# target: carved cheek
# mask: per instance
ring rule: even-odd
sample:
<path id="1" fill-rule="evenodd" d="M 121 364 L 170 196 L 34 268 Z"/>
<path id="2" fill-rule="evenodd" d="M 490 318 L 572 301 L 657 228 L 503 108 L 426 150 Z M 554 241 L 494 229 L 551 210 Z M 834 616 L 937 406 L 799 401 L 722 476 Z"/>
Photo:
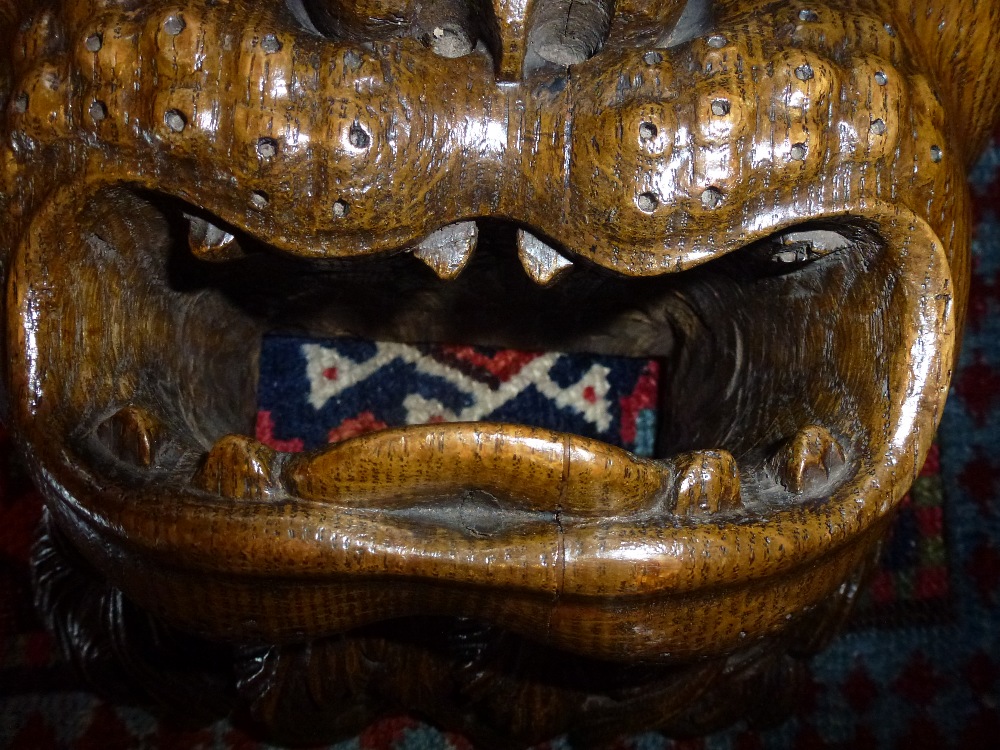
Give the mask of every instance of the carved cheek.
<path id="1" fill-rule="evenodd" d="M 588 204 L 598 211 L 612 213 L 624 223 L 641 222 L 641 212 L 650 213 L 661 203 L 670 199 L 672 191 L 669 187 L 673 171 L 679 167 L 673 160 L 675 140 L 682 136 L 678 128 L 678 120 L 672 104 L 652 101 L 599 111 L 591 116 L 580 117 L 574 125 L 577 140 L 571 168 L 576 191 L 580 198 L 580 212 Z M 595 190 L 614 196 L 602 205 L 591 199 Z"/>
<path id="2" fill-rule="evenodd" d="M 66 131 L 66 93 L 67 71 L 55 65 L 43 63 L 32 69 L 21 81 L 18 91 L 7 106 L 14 127 L 41 141 L 51 141 L 63 135 Z"/>
<path id="3" fill-rule="evenodd" d="M 758 112 L 751 159 L 754 168 L 767 163 L 778 166 L 794 161 L 807 161 L 814 165 L 822 162 L 830 151 L 849 155 L 857 138 L 856 128 L 838 129 L 836 120 L 831 127 L 830 117 L 840 109 L 841 96 L 845 95 L 839 69 L 818 55 L 789 52 L 779 54 L 764 66 L 761 82 L 757 89 Z"/>

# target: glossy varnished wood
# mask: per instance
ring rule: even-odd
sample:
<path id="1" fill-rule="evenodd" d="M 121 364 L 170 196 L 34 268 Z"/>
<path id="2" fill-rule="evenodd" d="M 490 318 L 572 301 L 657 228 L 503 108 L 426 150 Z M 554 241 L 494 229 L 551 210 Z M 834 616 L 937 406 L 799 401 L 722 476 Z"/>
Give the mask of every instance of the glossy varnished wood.
<path id="1" fill-rule="evenodd" d="M 354 730 L 383 711 L 405 706 L 501 747 L 574 729 L 596 742 L 646 727 L 688 733 L 769 713 L 760 696 L 795 692 L 796 659 L 818 648 L 850 607 L 900 500 L 919 469 L 944 406 L 968 289 L 970 201 L 964 173 L 999 115 L 998 9 L 985 2 L 866 0 L 801 3 L 709 2 L 250 2 L 66 0 L 56 4 L 0 2 L 0 248 L 5 282 L 4 416 L 46 496 L 50 512 L 35 567 L 47 619 L 95 682 L 176 708 L 197 701 L 212 715 L 244 708 L 282 738 L 316 743 Z M 584 438 L 510 424 L 460 423 L 390 429 L 296 457 L 259 444 L 252 435 L 260 336 L 273 330 L 356 335 L 403 342 L 471 343 L 657 357 L 663 372 L 657 457 L 648 460 Z"/>

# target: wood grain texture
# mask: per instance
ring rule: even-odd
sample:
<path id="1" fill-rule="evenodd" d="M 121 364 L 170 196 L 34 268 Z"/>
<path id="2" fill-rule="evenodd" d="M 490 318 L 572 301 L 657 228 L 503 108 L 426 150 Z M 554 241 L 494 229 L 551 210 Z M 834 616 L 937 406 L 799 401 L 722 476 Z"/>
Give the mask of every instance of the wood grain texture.
<path id="1" fill-rule="evenodd" d="M 243 707 L 284 738 L 316 743 L 356 729 L 381 711 L 403 704 L 497 746 L 535 741 L 575 727 L 596 741 L 648 727 L 697 732 L 766 710 L 758 697 L 779 684 L 794 693 L 795 658 L 818 648 L 849 608 L 887 526 L 925 457 L 947 393 L 968 290 L 970 201 L 964 172 L 998 116 L 997 8 L 978 1 L 658 2 L 204 1 L 0 3 L 0 268 L 6 280 L 2 413 L 46 496 L 51 515 L 35 567 L 51 625 L 99 684 L 146 682 L 143 694 L 176 706 L 210 692 L 219 713 Z M 261 445 L 252 435 L 261 336 L 274 331 L 656 357 L 664 374 L 654 460 L 581 438 L 512 424 L 460 423 L 392 429 L 296 457 Z M 149 669 L 151 633 L 170 634 L 172 654 L 216 654 L 190 695 L 176 689 L 176 673 Z M 302 723 L 303 694 L 317 706 Z M 95 597 L 72 596 L 74 579 Z"/>

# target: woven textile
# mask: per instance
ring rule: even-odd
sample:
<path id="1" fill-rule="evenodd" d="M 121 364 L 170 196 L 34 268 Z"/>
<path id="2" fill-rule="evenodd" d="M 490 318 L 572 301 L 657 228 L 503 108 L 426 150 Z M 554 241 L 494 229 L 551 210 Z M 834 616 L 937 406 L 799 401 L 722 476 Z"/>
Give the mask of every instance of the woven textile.
<path id="1" fill-rule="evenodd" d="M 482 347 L 433 345 L 422 346 L 351 339 L 318 340 L 271 336 L 262 345 L 257 438 L 277 449 L 291 451 L 310 449 L 390 426 L 466 421 L 511 422 L 578 434 L 622 447 L 644 456 L 652 455 L 655 436 L 658 363 L 652 360 L 575 354 L 530 352 Z"/>
<path id="2" fill-rule="evenodd" d="M 962 357 L 934 451 L 902 509 L 869 592 L 843 634 L 811 662 L 811 680 L 798 713 L 776 728 L 759 732 L 738 728 L 705 738 L 674 743 L 655 732 L 620 740 L 618 750 L 724 750 L 842 748 L 994 748 L 1000 746 L 1000 435 L 1000 142 L 995 141 L 971 175 L 977 213 L 972 294 Z M 0 452 L 0 747 L 23 748 L 264 748 L 225 721 L 200 731 L 184 731 L 158 721 L 140 709 L 106 704 L 83 689 L 39 627 L 31 606 L 26 563 L 41 504 L 3 442 Z M 384 718 L 357 737 L 337 746 L 338 750 L 440 750 L 470 748 L 468 741 L 404 716 Z M 321 425 L 309 436 L 280 433 L 272 418 L 271 439 L 302 440 L 302 447 L 326 442 L 336 425 Z M 568 742 L 556 739 L 543 748 L 569 750 Z M 275 341 L 275 346 L 302 347 L 303 340 Z M 262 374 L 280 364 L 264 359 Z M 302 390 L 287 397 L 307 399 Z"/>

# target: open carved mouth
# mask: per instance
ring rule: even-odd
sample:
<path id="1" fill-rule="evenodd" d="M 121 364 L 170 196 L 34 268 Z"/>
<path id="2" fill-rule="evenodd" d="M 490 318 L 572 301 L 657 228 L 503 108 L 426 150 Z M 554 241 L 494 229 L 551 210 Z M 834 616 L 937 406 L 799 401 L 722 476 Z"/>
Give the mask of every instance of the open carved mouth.
<path id="1" fill-rule="evenodd" d="M 799 551 L 810 527 L 822 518 L 834 541 L 886 511 L 900 467 L 911 473 L 920 447 L 911 426 L 938 374 L 922 371 L 920 350 L 941 339 L 945 313 L 929 320 L 922 308 L 946 306 L 932 290 L 947 286 L 922 238 L 892 244 L 871 219 L 850 216 L 798 224 L 683 273 L 632 279 L 581 261 L 553 285 L 540 286 L 517 260 L 527 235 L 506 224 L 484 221 L 476 250 L 459 235 L 470 258 L 458 278 L 442 281 L 411 253 L 338 261 L 293 258 L 178 200 L 110 187 L 90 198 L 68 234 L 24 269 L 21 305 L 37 309 L 42 292 L 53 321 L 23 343 L 31 380 L 53 399 L 65 441 L 61 458 L 74 472 L 62 485 L 75 498 L 97 492 L 110 521 L 150 538 L 149 555 L 168 565 L 164 547 L 196 569 L 204 565 L 239 577 L 256 569 L 278 579 L 296 575 L 355 590 L 351 609 L 333 606 L 321 628 L 332 631 L 408 614 L 457 614 L 502 619 L 508 626 L 572 649 L 609 656 L 651 657 L 684 649 L 675 631 L 642 625 L 662 597 L 691 596 L 749 558 L 762 557 L 791 581 L 783 605 L 760 624 L 765 631 L 809 603 L 796 600 L 793 568 L 808 576 L 810 567 Z M 592 439 L 509 423 L 434 424 L 384 430 L 301 456 L 275 452 L 251 438 L 256 407 L 256 374 L 261 336 L 272 330 L 355 335 L 406 342 L 442 341 L 657 357 L 665 373 L 656 456 L 649 460 Z M 304 624 L 258 611 L 250 601 L 223 614 L 233 632 L 254 632 L 256 623 L 289 636 Z M 603 641 L 580 632 L 579 608 L 588 608 L 590 621 L 622 628 L 610 654 L 601 653 Z M 167 532 L 167 523 L 187 509 L 196 509 L 214 531 Z M 198 258 L 205 236 L 226 238 L 232 258 L 219 262 Z M 169 615 L 171 602 L 159 591 L 149 605 Z M 911 263 L 921 263 L 918 288 L 910 287 Z M 899 404 L 889 396 L 902 388 L 913 396 Z M 918 341 L 911 339 L 914 320 L 925 321 Z M 388 599 L 378 585 L 398 578 Z M 72 397 L 85 382 L 91 390 L 84 399 Z M 145 563 L 142 576 L 162 577 Z M 717 547 L 711 565 L 701 557 Z"/>
<path id="2" fill-rule="evenodd" d="M 460 141 L 466 164 L 442 164 L 420 149 L 416 114 L 370 114 L 412 74 L 443 113 L 460 93 L 430 53 L 393 45 L 326 48 L 319 39 L 246 33 L 243 62 L 269 82 L 261 99 L 228 116 L 201 104 L 216 95 L 182 85 L 204 71 L 176 66 L 194 40 L 219 34 L 227 19 L 178 22 L 152 12 L 135 22 L 175 64 L 175 87 L 160 84 L 153 111 L 119 122 L 127 90 L 85 92 L 91 130 L 131 167 L 88 168 L 87 176 L 43 204 L 10 265 L 8 354 L 11 407 L 56 513 L 91 559 L 142 606 L 186 628 L 218 637 L 291 640 L 409 615 L 459 615 L 490 620 L 537 640 L 598 658 L 655 659 L 724 651 L 781 628 L 835 590 L 866 556 L 919 467 L 943 404 L 954 333 L 951 278 L 943 244 L 924 220 L 888 198 L 866 169 L 890 169 L 884 154 L 910 154 L 926 173 L 941 161 L 938 145 L 904 140 L 894 125 L 844 112 L 837 150 L 802 141 L 801 121 L 745 111 L 727 93 L 736 77 L 711 78 L 699 54 L 726 72 L 726 46 L 751 44 L 753 29 L 663 52 L 624 51 L 567 79 L 470 89 L 467 109 L 481 114 L 434 138 Z M 645 459 L 592 439 L 512 423 L 452 423 L 393 428 L 295 457 L 271 450 L 252 436 L 261 337 L 275 331 L 638 356 L 662 361 L 656 456 Z M 777 53 L 753 83 L 801 119 L 843 79 L 871 74 L 870 88 L 898 85 L 888 62 L 832 63 L 807 52 Z M 295 87 L 278 90 L 282 65 L 322 90 L 348 67 L 364 91 L 320 116 Z M 33 106 L 48 106 L 39 90 L 13 100 L 13 160 L 34 152 Z M 82 65 L 111 67 L 90 19 L 78 22 Z M 619 133 L 617 146 L 571 135 L 569 112 L 579 133 Z M 849 186 L 825 201 L 819 174 Z M 296 66 L 334 71 L 311 83 Z M 688 130 L 704 129 L 710 147 L 686 141 Z M 276 23 L 268 10 L 249 29 Z M 694 151 L 717 160 L 695 167 Z M 38 86 L 58 90 L 41 72 Z"/>

